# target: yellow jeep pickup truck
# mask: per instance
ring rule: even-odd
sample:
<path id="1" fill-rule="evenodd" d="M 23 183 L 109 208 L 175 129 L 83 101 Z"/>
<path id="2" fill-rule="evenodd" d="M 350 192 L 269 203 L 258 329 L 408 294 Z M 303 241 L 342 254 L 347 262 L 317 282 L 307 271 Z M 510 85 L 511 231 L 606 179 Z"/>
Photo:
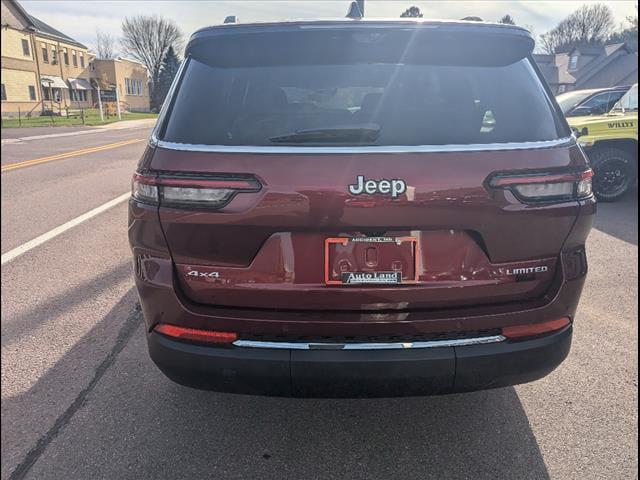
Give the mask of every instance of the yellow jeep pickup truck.
<path id="1" fill-rule="evenodd" d="M 608 114 L 598 116 L 569 118 L 567 119 L 589 159 L 590 164 L 594 172 L 593 184 L 594 192 L 600 201 L 616 201 L 636 185 L 638 166 L 638 87 L 636 83 L 618 102 Z"/>

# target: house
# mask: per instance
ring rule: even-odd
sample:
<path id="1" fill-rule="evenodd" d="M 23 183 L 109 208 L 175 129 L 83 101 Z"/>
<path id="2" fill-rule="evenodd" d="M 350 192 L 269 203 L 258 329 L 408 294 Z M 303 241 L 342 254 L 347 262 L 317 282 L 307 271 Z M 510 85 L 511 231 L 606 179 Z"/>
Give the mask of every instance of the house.
<path id="1" fill-rule="evenodd" d="M 534 58 L 539 68 L 555 94 L 573 90 L 590 89 L 633 84 L 638 82 L 638 55 L 624 43 L 608 45 L 577 45 L 568 52 L 553 55 L 541 54 L 534 54 Z"/>
<path id="2" fill-rule="evenodd" d="M 2 114 L 16 112 L 19 108 L 22 113 L 38 114 L 49 111 L 59 113 L 68 108 L 90 108 L 94 101 L 91 88 L 90 79 L 92 75 L 89 66 L 94 57 L 86 46 L 52 27 L 43 21 L 28 14 L 20 4 L 14 0 L 0 0 L 2 12 Z"/>
<path id="3" fill-rule="evenodd" d="M 0 17 L 2 21 L 0 28 L 1 60 L 1 110 L 3 115 L 6 111 L 17 112 L 20 108 L 24 113 L 40 106 L 41 96 L 41 91 L 39 87 L 39 71 L 34 53 L 36 44 L 35 35 L 30 17 L 16 4 L 2 0 L 0 6 Z"/>
<path id="4" fill-rule="evenodd" d="M 3 116 L 52 114 L 65 115 L 71 110 L 96 107 L 98 103 L 97 89 L 99 80 L 105 82 L 105 90 L 115 98 L 115 89 L 117 85 L 122 110 L 149 111 L 150 105 L 147 68 L 133 60 L 122 58 L 107 60 L 96 60 L 94 54 L 89 51 L 88 47 L 26 12 L 16 0 L 0 0 L 2 24 L 0 28 L 1 36 L 1 112 Z"/>
<path id="5" fill-rule="evenodd" d="M 102 88 L 112 90 L 117 88 L 118 92 L 118 96 L 121 102 L 122 108 L 129 111 L 143 111 L 148 112 L 150 109 L 150 94 L 148 80 L 149 77 L 147 68 L 140 63 L 134 60 L 122 57 L 114 59 L 98 59 L 94 60 L 92 68 L 95 68 L 96 83 Z"/>

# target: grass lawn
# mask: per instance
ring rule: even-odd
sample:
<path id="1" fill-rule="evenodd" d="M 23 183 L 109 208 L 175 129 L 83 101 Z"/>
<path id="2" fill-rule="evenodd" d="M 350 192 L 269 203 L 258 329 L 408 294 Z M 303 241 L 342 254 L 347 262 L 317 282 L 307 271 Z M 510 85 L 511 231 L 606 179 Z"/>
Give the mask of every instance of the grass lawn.
<path id="1" fill-rule="evenodd" d="M 22 118 L 20 122 L 17 118 L 2 118 L 2 128 L 32 127 L 45 126 L 61 126 L 84 125 L 92 126 L 112 123 L 118 121 L 117 115 L 113 115 L 108 117 L 105 115 L 104 120 L 100 119 L 99 111 L 96 109 L 88 109 L 84 111 L 84 121 L 79 115 L 70 117 L 54 116 L 42 116 L 27 118 Z M 131 113 L 122 113 L 122 120 L 132 120 L 150 118 L 156 118 L 158 114 L 154 113 L 133 112 Z"/>

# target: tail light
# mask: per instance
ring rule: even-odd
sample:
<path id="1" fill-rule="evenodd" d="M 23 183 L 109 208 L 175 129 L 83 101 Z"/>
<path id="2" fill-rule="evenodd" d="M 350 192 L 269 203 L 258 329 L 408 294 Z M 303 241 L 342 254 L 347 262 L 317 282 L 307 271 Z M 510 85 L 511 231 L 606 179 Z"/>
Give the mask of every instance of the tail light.
<path id="1" fill-rule="evenodd" d="M 257 192 L 262 188 L 258 180 L 250 176 L 239 176 L 235 175 L 210 177 L 166 176 L 145 175 L 137 173 L 133 175 L 132 186 L 132 197 L 141 202 L 166 206 L 189 207 L 220 208 L 224 206 L 237 194 L 243 192 Z"/>
<path id="2" fill-rule="evenodd" d="M 232 344 L 238 337 L 237 333 L 188 328 L 170 324 L 160 323 L 153 330 L 157 332 L 173 338 L 203 343 L 226 344 Z"/>
<path id="3" fill-rule="evenodd" d="M 561 317 L 561 318 L 549 321 L 538 323 L 504 327 L 502 329 L 503 336 L 510 339 L 516 339 L 544 334 L 563 329 L 571 323 L 570 318 L 568 317 Z"/>
<path id="4" fill-rule="evenodd" d="M 491 188 L 506 189 L 511 190 L 519 200 L 524 202 L 557 201 L 575 200 L 587 198 L 592 195 L 592 180 L 593 174 L 592 169 L 578 172 L 558 173 L 500 173 L 492 176 L 488 183 Z"/>

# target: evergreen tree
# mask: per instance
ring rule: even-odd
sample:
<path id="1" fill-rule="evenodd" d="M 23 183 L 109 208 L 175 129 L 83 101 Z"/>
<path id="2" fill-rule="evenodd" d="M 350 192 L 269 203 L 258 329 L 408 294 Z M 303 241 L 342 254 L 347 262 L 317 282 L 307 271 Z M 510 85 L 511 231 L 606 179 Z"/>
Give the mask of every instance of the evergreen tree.
<path id="1" fill-rule="evenodd" d="M 159 109 L 162 104 L 168 92 L 172 82 L 179 68 L 180 62 L 172 46 L 170 46 L 162 61 L 159 76 L 157 90 L 157 95 L 156 100 Z"/>
<path id="2" fill-rule="evenodd" d="M 512 16 L 508 14 L 504 16 L 499 20 L 499 23 L 511 25 L 516 25 L 514 20 Z"/>
<path id="3" fill-rule="evenodd" d="M 402 18 L 422 18 L 423 16 L 418 6 L 411 6 L 411 7 L 404 11 L 400 16 Z"/>

